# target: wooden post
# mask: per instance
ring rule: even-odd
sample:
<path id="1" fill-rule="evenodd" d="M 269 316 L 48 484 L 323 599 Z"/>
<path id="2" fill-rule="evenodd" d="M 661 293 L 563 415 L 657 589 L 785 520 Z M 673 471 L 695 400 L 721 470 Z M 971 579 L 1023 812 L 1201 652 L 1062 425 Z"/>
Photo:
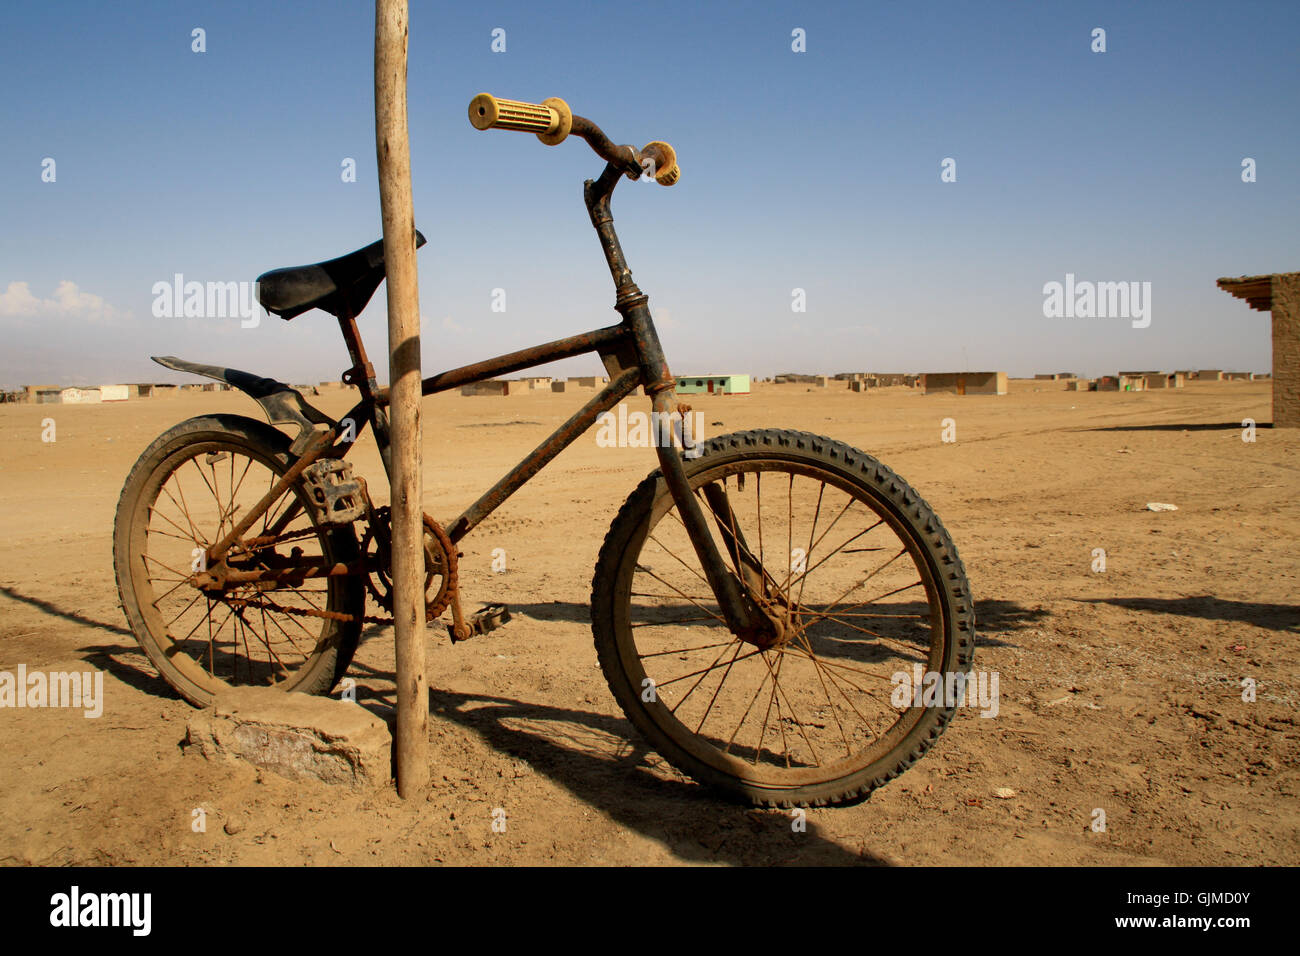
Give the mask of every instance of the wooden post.
<path id="1" fill-rule="evenodd" d="M 374 61 L 376 140 L 387 286 L 390 375 L 392 574 L 395 625 L 397 706 L 394 751 L 398 794 L 404 798 L 416 797 L 426 789 L 428 780 L 428 705 L 425 666 L 425 632 L 422 476 L 420 318 L 407 116 L 407 56 L 409 12 L 407 0 L 376 0 L 375 57 Z"/>

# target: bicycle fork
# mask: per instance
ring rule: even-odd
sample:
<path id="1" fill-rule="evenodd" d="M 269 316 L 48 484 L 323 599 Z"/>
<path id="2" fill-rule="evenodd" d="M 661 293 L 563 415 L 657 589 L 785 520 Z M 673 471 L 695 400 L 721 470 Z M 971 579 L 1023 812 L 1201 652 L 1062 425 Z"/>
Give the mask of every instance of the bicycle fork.
<path id="1" fill-rule="evenodd" d="M 732 530 L 731 510 L 724 490 L 711 486 L 705 491 L 706 499 L 740 575 L 734 574 L 724 561 L 715 543 L 699 501 L 691 491 L 681 456 L 671 443 L 659 443 L 657 449 L 661 470 L 705 575 L 731 632 L 742 640 L 764 649 L 782 643 L 786 633 L 784 621 L 758 605 L 751 597 L 751 593 L 763 593 L 763 575 L 738 532 Z M 671 386 L 655 393 L 651 406 L 662 420 L 679 409 L 674 390 Z"/>
<path id="2" fill-rule="evenodd" d="M 765 573 L 750 551 L 736 526 L 725 490 L 712 485 L 704 489 L 704 497 L 731 556 L 737 574 L 728 567 L 715 542 L 699 499 L 692 492 L 681 454 L 671 440 L 655 442 L 660 469 L 727 626 L 740 639 L 763 649 L 782 643 L 787 633 L 784 620 L 760 606 L 751 595 L 764 593 Z M 674 378 L 670 373 L 648 309 L 648 297 L 631 282 L 629 271 L 624 273 L 624 286 L 615 305 L 632 335 L 645 391 L 652 398 L 652 420 L 669 421 L 678 414 L 685 423 L 688 410 L 677 401 Z M 683 439 L 689 433 L 683 426 Z"/>

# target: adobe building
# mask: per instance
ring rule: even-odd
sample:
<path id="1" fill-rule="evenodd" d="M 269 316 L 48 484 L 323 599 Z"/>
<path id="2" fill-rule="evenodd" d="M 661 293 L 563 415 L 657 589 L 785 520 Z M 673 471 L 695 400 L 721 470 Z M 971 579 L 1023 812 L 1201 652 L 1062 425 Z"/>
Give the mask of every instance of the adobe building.
<path id="1" fill-rule="evenodd" d="M 1006 372 L 962 372 L 960 373 L 925 373 L 922 377 L 925 394 L 952 394 L 963 395 L 972 394 L 1005 395 L 1008 391 L 1008 377 Z"/>
<path id="2" fill-rule="evenodd" d="M 1089 388 L 1090 391 L 1120 391 L 1120 385 L 1119 378 L 1116 376 L 1101 376 L 1092 383 Z"/>
<path id="3" fill-rule="evenodd" d="M 1180 388 L 1185 387 L 1185 380 L 1183 374 L 1178 371 L 1167 375 L 1162 373 L 1151 374 L 1144 377 L 1145 389 Z"/>
<path id="4" fill-rule="evenodd" d="M 1227 372 L 1225 371 L 1222 376 L 1224 381 L 1249 381 L 1251 377 L 1251 373 L 1245 372 Z"/>
<path id="5" fill-rule="evenodd" d="M 1141 391 L 1146 389 L 1147 375 L 1142 373 L 1125 373 L 1121 372 L 1118 376 L 1118 389 L 1121 391 Z"/>
<path id="6" fill-rule="evenodd" d="M 1222 370 L 1199 370 L 1194 374 L 1198 381 L 1219 381 L 1223 379 L 1223 374 Z"/>
<path id="7" fill-rule="evenodd" d="M 42 403 L 39 396 L 42 391 L 58 390 L 59 386 L 46 384 L 48 385 L 28 385 L 23 387 L 24 395 L 23 403 L 31 404 Z"/>
<path id="8" fill-rule="evenodd" d="M 508 396 L 514 394 L 519 394 L 527 390 L 521 382 L 497 379 L 492 379 L 486 381 L 466 384 L 461 387 L 461 396 Z"/>
<path id="9" fill-rule="evenodd" d="M 1252 309 L 1271 312 L 1272 366 L 1272 423 L 1274 427 L 1300 428 L 1300 271 L 1233 278 L 1219 278 L 1217 285 L 1234 296 L 1245 299 Z"/>

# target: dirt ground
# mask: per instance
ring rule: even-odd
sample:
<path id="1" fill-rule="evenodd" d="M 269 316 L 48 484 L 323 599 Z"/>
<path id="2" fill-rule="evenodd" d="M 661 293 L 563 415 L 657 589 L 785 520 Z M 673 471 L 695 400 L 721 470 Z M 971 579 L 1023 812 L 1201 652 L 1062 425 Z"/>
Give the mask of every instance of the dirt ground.
<path id="1" fill-rule="evenodd" d="M 867 393 L 769 384 L 744 397 L 694 397 L 712 435 L 754 427 L 791 427 L 830 435 L 873 453 L 912 483 L 941 516 L 966 561 L 980 625 L 975 667 L 1000 674 L 1000 714 L 991 720 L 965 709 L 918 765 L 859 805 L 808 811 L 806 832 L 794 832 L 788 813 L 736 807 L 668 770 L 636 740 L 604 684 L 589 632 L 589 583 L 600 543 L 620 503 L 654 463 L 652 449 L 599 449 L 591 431 L 462 543 L 461 579 L 469 602 L 505 601 L 516 619 L 503 630 L 452 648 L 444 630 L 430 631 L 431 791 L 426 801 L 402 802 L 391 788 L 366 795 L 208 762 L 180 747 L 192 709 L 159 678 L 126 630 L 112 578 L 111 530 L 118 493 L 134 458 L 164 428 L 202 411 L 261 414 L 243 395 L 202 393 L 100 406 L 1 406 L 0 670 L 103 669 L 106 706 L 97 720 L 68 709 L 0 709 L 0 862 L 11 864 L 973 864 L 1300 864 L 1300 660 L 1300 562 L 1295 547 L 1300 433 L 1261 428 L 1254 443 L 1243 442 L 1241 420 L 1270 421 L 1270 383 L 1192 383 L 1185 389 L 1131 394 L 1062 392 L 1058 385 L 1015 381 L 1008 397 L 928 397 L 902 387 Z M 591 394 L 545 394 L 499 397 L 438 396 L 425 402 L 426 509 L 442 520 L 458 512 Z M 362 705 L 391 718 L 394 666 L 391 628 L 370 626 L 351 669 Z M 383 473 L 368 437 L 352 460 L 378 493 Z M 321 391 L 322 408 L 341 416 L 351 392 Z M 508 573 L 492 573 L 492 549 L 506 549 Z M 941 442 L 941 420 L 955 419 L 957 442 Z M 1241 678 L 1257 680 L 1257 700 L 1243 702 Z M 42 419 L 55 419 L 56 442 L 42 442 Z M 1106 549 L 1106 572 L 1093 572 L 1093 548 Z M 194 809 L 206 811 L 206 833 L 191 829 Z M 493 809 L 506 811 L 506 832 L 493 832 Z M 1174 502 L 1177 512 L 1145 511 L 1147 502 Z M 1093 831 L 1095 809 L 1105 810 L 1106 831 Z"/>

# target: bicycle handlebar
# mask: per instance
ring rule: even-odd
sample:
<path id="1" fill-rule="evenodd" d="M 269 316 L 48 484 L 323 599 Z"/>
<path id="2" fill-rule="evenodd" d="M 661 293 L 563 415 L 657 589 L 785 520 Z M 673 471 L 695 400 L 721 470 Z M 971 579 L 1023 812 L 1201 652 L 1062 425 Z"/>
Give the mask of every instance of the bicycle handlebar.
<path id="1" fill-rule="evenodd" d="M 650 171 L 657 183 L 670 187 L 680 179 L 680 171 L 673 148 L 665 142 L 653 141 L 638 151 L 630 146 L 615 146 L 593 122 L 573 114 L 565 101 L 556 97 L 549 98 L 538 104 L 499 98 L 481 92 L 471 100 L 468 111 L 471 124 L 477 129 L 484 130 L 495 128 L 535 133 L 540 141 L 548 145 L 558 145 L 571 133 L 582 136 L 599 156 L 634 179 Z"/>

